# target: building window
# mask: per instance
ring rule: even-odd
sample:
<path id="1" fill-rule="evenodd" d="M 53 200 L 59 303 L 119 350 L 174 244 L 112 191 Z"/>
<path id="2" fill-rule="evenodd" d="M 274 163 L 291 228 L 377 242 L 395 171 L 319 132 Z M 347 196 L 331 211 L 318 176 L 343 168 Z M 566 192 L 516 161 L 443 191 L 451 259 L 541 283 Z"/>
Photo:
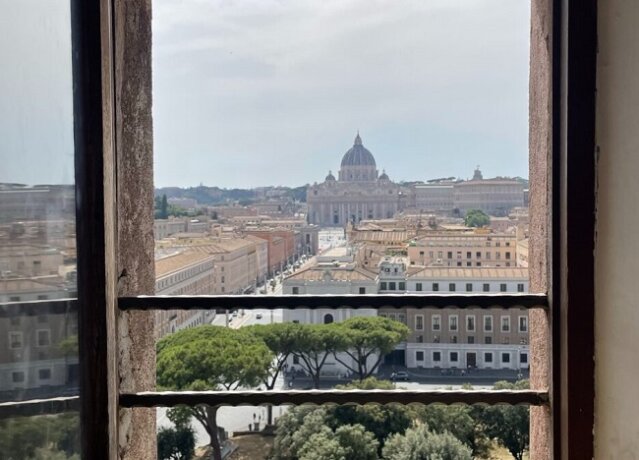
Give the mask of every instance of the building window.
<path id="1" fill-rule="evenodd" d="M 477 251 L 479 252 L 476 252 L 476 258 L 479 258 L 477 259 L 481 258 L 481 252 Z"/>
<path id="2" fill-rule="evenodd" d="M 450 362 L 453 363 L 457 363 L 458 361 L 458 352 L 450 352 L 449 357 Z"/>
<path id="3" fill-rule="evenodd" d="M 482 288 L 483 292 L 488 292 L 490 291 L 490 287 L 489 283 L 483 283 L 483 284 Z"/>
<path id="4" fill-rule="evenodd" d="M 501 332 L 505 333 L 509 333 L 510 331 L 510 316 L 502 316 L 501 319 Z"/>
<path id="5" fill-rule="evenodd" d="M 334 318 L 332 314 L 325 314 L 324 316 L 323 323 L 325 324 L 329 324 L 334 322 Z"/>
<path id="6" fill-rule="evenodd" d="M 485 344 L 492 344 L 492 337 L 490 336 L 485 336 L 484 341 Z"/>
<path id="7" fill-rule="evenodd" d="M 15 383 L 23 383 L 25 380 L 25 373 L 21 371 L 14 371 L 16 372 L 12 372 L 12 382 Z"/>
<path id="8" fill-rule="evenodd" d="M 422 291 L 422 283 L 416 283 L 416 291 Z"/>
<path id="9" fill-rule="evenodd" d="M 466 316 L 466 330 L 469 332 L 474 332 L 475 330 L 475 316 L 473 315 L 470 315 Z"/>
<path id="10" fill-rule="evenodd" d="M 471 283 L 466 283 L 466 292 L 472 292 L 473 286 L 473 284 Z"/>
<path id="11" fill-rule="evenodd" d="M 467 252 L 466 254 L 466 258 L 468 259 L 472 258 L 472 252 Z"/>
<path id="12" fill-rule="evenodd" d="M 525 365 L 529 364 L 528 363 L 528 355 L 529 354 L 521 352 L 523 353 L 520 353 L 520 364 Z"/>
<path id="13" fill-rule="evenodd" d="M 527 333 L 528 331 L 528 317 L 526 316 L 519 316 L 518 320 L 519 330 L 520 333 Z"/>
<path id="14" fill-rule="evenodd" d="M 37 342 L 37 346 L 40 347 L 46 347 L 50 345 L 50 330 L 48 329 L 44 329 L 40 330 L 36 331 Z"/>
<path id="15" fill-rule="evenodd" d="M 415 318 L 415 330 L 420 331 L 422 331 L 424 328 L 424 316 L 422 315 L 416 315 Z"/>
<path id="16" fill-rule="evenodd" d="M 507 284 L 503 283 L 501 284 L 500 285 L 500 292 L 507 292 Z"/>
<path id="17" fill-rule="evenodd" d="M 23 336 L 22 332 L 12 331 L 13 332 L 9 332 L 9 348 L 12 349 L 21 349 L 23 345 Z"/>
<path id="18" fill-rule="evenodd" d="M 458 329 L 458 315 L 450 315 L 449 318 L 449 331 L 457 331 Z"/>
<path id="19" fill-rule="evenodd" d="M 366 294 L 366 288 L 364 287 L 360 287 L 359 290 L 359 294 Z"/>
<path id="20" fill-rule="evenodd" d="M 524 284 L 522 283 L 518 283 L 517 286 L 517 291 L 521 293 L 525 292 L 524 291 Z"/>
<path id="21" fill-rule="evenodd" d="M 491 352 L 485 352 L 484 355 L 484 362 L 487 363 L 492 363 L 493 361 L 493 353 Z"/>
<path id="22" fill-rule="evenodd" d="M 393 291 L 396 290 L 396 283 L 394 282 L 389 282 L 389 290 Z"/>
<path id="23" fill-rule="evenodd" d="M 49 368 L 45 368 L 43 369 L 39 369 L 38 372 L 38 379 L 41 380 L 50 380 L 51 378 L 51 369 Z"/>
<path id="24" fill-rule="evenodd" d="M 454 258 L 453 257 L 453 253 L 449 251 L 447 254 L 447 258 L 450 259 Z"/>
<path id="25" fill-rule="evenodd" d="M 449 283 L 449 290 L 450 292 L 454 292 L 456 291 L 456 287 L 455 283 Z"/>
<path id="26" fill-rule="evenodd" d="M 292 294 L 295 295 L 299 294 L 299 287 L 292 287 Z"/>
<path id="27" fill-rule="evenodd" d="M 490 252 L 486 252 L 485 254 L 485 258 L 488 260 L 492 259 L 491 258 L 491 254 Z"/>
<path id="28" fill-rule="evenodd" d="M 12 316 L 10 319 L 10 325 L 13 326 L 19 326 L 21 322 L 21 317 L 19 316 Z"/>
<path id="29" fill-rule="evenodd" d="M 433 315 L 432 318 L 432 330 L 435 331 L 440 331 L 441 329 L 441 315 Z"/>
<path id="30" fill-rule="evenodd" d="M 441 352 L 439 351 L 434 351 L 432 355 L 433 362 L 439 363 L 440 361 L 441 363 Z"/>
<path id="31" fill-rule="evenodd" d="M 485 333 L 489 333 L 493 331 L 493 319 L 492 315 L 484 315 L 483 320 L 484 320 L 484 324 L 483 329 Z"/>
<path id="32" fill-rule="evenodd" d="M 424 362 L 424 352 L 422 351 L 416 351 L 416 361 Z"/>
<path id="33" fill-rule="evenodd" d="M 401 291 L 405 291 L 406 289 L 405 282 L 399 282 L 399 290 Z"/>
<path id="34" fill-rule="evenodd" d="M 380 285 L 380 290 L 387 290 L 387 283 L 385 282 L 381 282 Z"/>
<path id="35" fill-rule="evenodd" d="M 433 283 L 432 287 L 434 288 L 432 290 L 435 292 L 439 291 L 439 283 Z"/>
<path id="36" fill-rule="evenodd" d="M 510 353 L 506 352 L 505 352 L 501 354 L 501 361 L 503 364 L 507 364 L 510 363 Z"/>
<path id="37" fill-rule="evenodd" d="M 300 360 L 298 355 L 294 354 L 296 355 L 293 355 L 293 362 L 294 366 L 295 364 L 299 365 L 300 364 Z"/>
<path id="38" fill-rule="evenodd" d="M 475 337 L 473 336 L 468 336 L 467 339 L 467 343 L 470 344 L 474 344 L 475 342 Z"/>
<path id="39" fill-rule="evenodd" d="M 9 302 L 18 302 L 22 299 L 21 298 L 20 296 L 11 296 L 9 300 L 11 301 Z"/>
<path id="40" fill-rule="evenodd" d="M 457 342 L 457 335 L 452 335 L 450 338 L 450 342 L 454 344 L 458 343 Z"/>
<path id="41" fill-rule="evenodd" d="M 510 252 L 506 252 L 505 254 L 505 258 L 508 260 L 512 259 L 511 258 L 511 254 Z"/>

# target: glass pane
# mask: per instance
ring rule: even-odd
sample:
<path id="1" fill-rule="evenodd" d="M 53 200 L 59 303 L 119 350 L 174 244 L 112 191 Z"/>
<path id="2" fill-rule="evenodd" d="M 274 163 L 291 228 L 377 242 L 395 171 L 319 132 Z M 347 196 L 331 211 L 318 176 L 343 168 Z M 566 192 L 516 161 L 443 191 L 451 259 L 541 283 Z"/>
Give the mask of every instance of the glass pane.
<path id="1" fill-rule="evenodd" d="M 29 417 L 19 417 L 0 420 L 0 450 L 4 459 L 46 460 L 80 460 L 80 437 L 79 414 L 75 412 L 55 415 L 44 415 Z"/>
<path id="2" fill-rule="evenodd" d="M 0 28 L 3 32 L 0 57 L 3 64 L 0 81 L 0 221 L 0 400 L 5 401 L 40 398 L 77 393 L 77 315 L 69 313 L 70 303 L 53 304 L 56 300 L 76 298 L 76 267 L 74 175 L 73 112 L 70 9 L 68 1 L 31 0 L 24 2 L 1 1 Z"/>

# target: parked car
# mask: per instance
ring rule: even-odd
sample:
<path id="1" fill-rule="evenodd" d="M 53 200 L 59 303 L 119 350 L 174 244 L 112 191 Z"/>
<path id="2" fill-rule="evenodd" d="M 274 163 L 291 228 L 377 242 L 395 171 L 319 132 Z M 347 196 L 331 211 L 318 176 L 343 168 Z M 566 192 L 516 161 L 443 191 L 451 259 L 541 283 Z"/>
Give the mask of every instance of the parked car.
<path id="1" fill-rule="evenodd" d="M 262 313 L 257 313 L 256 315 L 256 319 L 262 319 L 263 315 Z"/>
<path id="2" fill-rule="evenodd" d="M 403 381 L 407 381 L 409 380 L 409 376 L 407 372 L 405 371 L 400 371 L 396 372 L 393 372 L 390 377 L 391 381 L 398 381 L 402 380 Z"/>

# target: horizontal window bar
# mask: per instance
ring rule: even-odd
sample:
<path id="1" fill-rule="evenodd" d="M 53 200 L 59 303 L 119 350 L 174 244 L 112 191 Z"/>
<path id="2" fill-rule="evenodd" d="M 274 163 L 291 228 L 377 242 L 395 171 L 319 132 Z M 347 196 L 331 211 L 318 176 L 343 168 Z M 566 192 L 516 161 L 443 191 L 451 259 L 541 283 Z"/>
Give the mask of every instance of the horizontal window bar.
<path id="1" fill-rule="evenodd" d="M 543 294 L 523 294 L 421 295 L 408 294 L 404 295 L 323 295 L 319 296 L 305 295 L 262 296 L 255 295 L 175 296 L 155 296 L 121 297 L 118 301 L 119 309 L 124 310 L 160 310 L 245 309 L 288 309 L 305 308 L 309 309 L 330 308 L 381 308 L 385 307 L 404 308 L 445 308 L 449 307 L 464 308 L 544 308 L 548 308 L 548 297 Z"/>
<path id="2" fill-rule="evenodd" d="M 79 396 L 71 396 L 67 397 L 60 397 L 44 399 L 38 399 L 22 401 L 16 401 L 0 403 L 0 419 L 4 419 L 22 416 L 27 416 L 48 415 L 79 410 Z"/>
<path id="3" fill-rule="evenodd" d="M 343 404 L 366 404 L 370 403 L 385 404 L 391 403 L 408 404 L 414 403 L 425 404 L 439 403 L 448 404 L 462 403 L 467 404 L 524 404 L 538 406 L 547 404 L 549 399 L 547 391 L 523 390 L 439 390 L 435 391 L 403 390 L 311 390 L 261 391 L 252 390 L 248 391 L 209 391 L 187 392 L 145 392 L 120 394 L 119 403 L 121 407 L 172 407 L 178 405 L 194 406 L 199 404 L 231 406 L 246 405 L 256 406 L 264 404 L 277 405 L 324 404 L 328 403 Z"/>
<path id="4" fill-rule="evenodd" d="M 56 299 L 10 302 L 0 303 L 0 317 L 31 316 L 53 314 L 62 314 L 77 313 L 78 309 L 78 304 L 77 299 L 71 298 Z"/>

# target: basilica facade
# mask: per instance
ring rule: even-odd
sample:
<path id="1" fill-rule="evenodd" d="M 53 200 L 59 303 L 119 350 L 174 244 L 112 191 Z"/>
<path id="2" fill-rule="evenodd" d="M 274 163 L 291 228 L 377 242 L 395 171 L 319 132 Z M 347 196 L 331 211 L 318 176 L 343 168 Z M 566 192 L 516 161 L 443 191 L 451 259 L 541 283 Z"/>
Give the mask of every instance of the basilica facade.
<path id="1" fill-rule="evenodd" d="M 308 220 L 310 224 L 315 224 L 325 227 L 344 227 L 349 223 L 356 223 L 366 219 L 382 219 L 391 218 L 405 206 L 406 194 L 401 186 L 392 182 L 385 172 L 379 175 L 374 157 L 369 150 L 364 147 L 359 132 L 355 139 L 353 147 L 344 154 L 337 179 L 330 171 L 324 182 L 311 185 L 307 190 Z"/>

